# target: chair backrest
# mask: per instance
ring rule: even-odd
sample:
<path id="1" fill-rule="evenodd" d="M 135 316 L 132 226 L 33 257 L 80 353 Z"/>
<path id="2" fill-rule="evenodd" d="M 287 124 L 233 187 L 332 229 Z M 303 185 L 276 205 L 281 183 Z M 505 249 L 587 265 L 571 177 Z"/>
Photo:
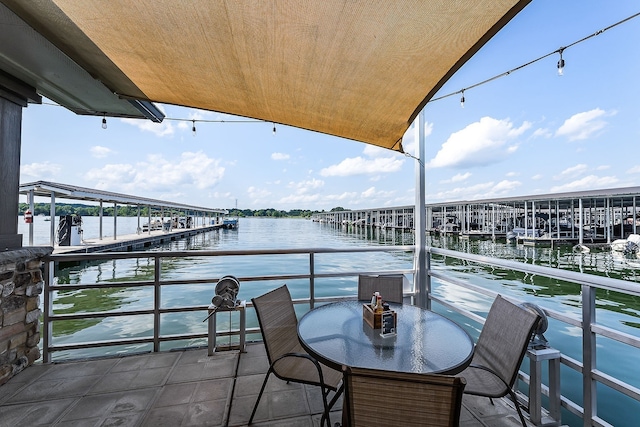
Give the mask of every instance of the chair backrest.
<path id="1" fill-rule="evenodd" d="M 472 364 L 478 364 L 491 368 L 496 374 L 500 376 L 509 387 L 513 387 L 519 369 L 534 331 L 540 319 L 539 315 L 533 311 L 514 304 L 498 295 L 492 305 L 475 347 Z"/>
<path id="2" fill-rule="evenodd" d="M 290 352 L 298 350 L 299 346 L 297 331 L 297 319 L 290 293 L 286 285 L 282 286 L 256 298 L 252 298 L 252 302 L 256 311 L 258 320 L 260 326 L 267 355 L 270 364 L 284 354 Z"/>
<path id="3" fill-rule="evenodd" d="M 343 371 L 344 375 L 345 393 L 347 416 L 342 418 L 348 420 L 350 426 L 387 426 L 391 425 L 443 427 L 458 426 L 460 418 L 463 391 L 466 384 L 464 378 L 444 375 L 396 372 L 344 367 Z"/>
<path id="4" fill-rule="evenodd" d="M 403 289 L 404 275 L 397 275 L 359 275 L 358 280 L 358 300 L 367 301 L 371 301 L 373 293 L 377 291 L 381 294 L 384 301 L 403 304 Z"/>

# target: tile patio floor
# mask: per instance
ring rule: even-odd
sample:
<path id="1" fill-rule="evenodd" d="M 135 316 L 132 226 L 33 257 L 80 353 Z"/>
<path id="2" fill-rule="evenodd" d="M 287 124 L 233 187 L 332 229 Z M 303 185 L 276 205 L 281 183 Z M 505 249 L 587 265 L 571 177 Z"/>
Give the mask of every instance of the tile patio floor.
<path id="1" fill-rule="evenodd" d="M 247 344 L 247 353 L 240 353 L 236 350 L 219 352 L 209 358 L 206 349 L 164 352 L 121 357 L 34 365 L 28 368 L 0 387 L 0 427 L 33 426 L 152 426 L 246 426 L 268 366 L 263 344 Z M 254 426 L 319 426 L 322 409 L 322 402 L 319 388 L 280 381 L 272 375 L 254 420 Z M 494 407 L 487 399 L 464 395 L 461 426 L 520 426 L 517 414 L 505 400 L 497 400 Z M 331 414 L 332 424 L 341 420 L 341 399 Z"/>

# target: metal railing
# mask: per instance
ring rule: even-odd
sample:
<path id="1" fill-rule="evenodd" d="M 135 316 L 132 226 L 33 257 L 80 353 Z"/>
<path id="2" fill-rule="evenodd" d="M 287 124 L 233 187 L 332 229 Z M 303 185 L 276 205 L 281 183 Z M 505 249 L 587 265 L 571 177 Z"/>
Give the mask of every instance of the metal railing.
<path id="1" fill-rule="evenodd" d="M 356 277 L 360 274 L 404 274 L 411 277 L 414 273 L 411 268 L 395 270 L 345 271 L 316 272 L 316 257 L 320 254 L 354 254 L 369 252 L 413 252 L 414 246 L 383 246 L 376 247 L 333 249 L 308 249 L 213 251 L 174 251 L 51 255 L 45 264 L 44 316 L 43 325 L 43 361 L 50 362 L 57 351 L 137 344 L 151 344 L 154 351 L 160 351 L 160 343 L 190 339 L 206 339 L 207 331 L 166 335 L 161 334 L 161 316 L 172 313 L 207 312 L 208 305 L 193 305 L 178 307 L 166 307 L 162 305 L 162 290 L 167 287 L 189 284 L 211 284 L 218 281 L 216 277 L 198 278 L 188 277 L 178 280 L 167 280 L 163 278 L 162 262 L 171 258 L 268 256 L 279 255 L 308 255 L 308 270 L 301 274 L 237 277 L 242 282 L 296 280 L 309 280 L 309 297 L 296 299 L 296 304 L 308 304 L 311 309 L 316 304 L 344 299 L 345 296 L 317 297 L 316 282 L 329 278 Z M 428 280 L 446 283 L 492 298 L 498 293 L 474 284 L 463 278 L 457 277 L 438 265 L 435 259 L 444 257 L 479 266 L 485 266 L 547 277 L 581 285 L 581 316 L 576 317 L 542 306 L 549 318 L 582 330 L 582 362 L 565 354 L 561 354 L 561 364 L 582 375 L 583 404 L 570 400 L 564 393 L 561 397 L 561 406 L 584 420 L 584 426 L 607 426 L 612 425 L 597 415 L 597 384 L 602 384 L 640 403 L 640 389 L 624 381 L 599 370 L 596 365 L 597 353 L 596 341 L 599 336 L 614 340 L 627 346 L 640 349 L 640 338 L 597 322 L 596 317 L 596 291 L 602 289 L 636 297 L 640 295 L 640 288 L 637 284 L 609 278 L 437 248 L 428 248 L 431 268 L 428 272 Z M 54 309 L 55 292 L 105 288 L 151 288 L 153 293 L 153 306 L 145 309 L 74 313 L 64 314 Z M 68 343 L 56 343 L 52 326 L 58 322 L 112 318 L 126 316 L 153 316 L 153 337 L 116 338 L 99 341 Z M 56 263 L 116 260 L 125 259 L 150 259 L 153 265 L 153 280 L 68 284 L 58 284 L 55 277 Z M 454 305 L 432 293 L 429 299 L 482 325 L 484 318 L 463 307 Z M 237 335 L 239 330 L 229 330 L 218 335 Z M 519 378 L 528 384 L 529 376 L 521 372 Z M 259 333 L 259 328 L 248 328 L 247 333 Z M 548 394 L 548 387 L 544 386 L 540 392 Z M 411 290 L 404 295 L 412 296 Z"/>
<path id="2" fill-rule="evenodd" d="M 172 313 L 207 312 L 209 305 L 192 305 L 177 307 L 163 307 L 161 297 L 163 288 L 188 284 L 214 284 L 220 279 L 216 277 L 196 278 L 190 276 L 180 280 L 163 280 L 162 265 L 163 260 L 182 258 L 243 257 L 249 256 L 298 255 L 308 255 L 308 272 L 297 274 L 236 277 L 242 282 L 298 280 L 297 279 L 309 280 L 309 297 L 296 300 L 296 303 L 304 303 L 313 308 L 316 301 L 331 302 L 341 298 L 316 298 L 315 283 L 317 279 L 337 277 L 355 277 L 359 274 L 413 274 L 412 269 L 396 270 L 346 271 L 317 273 L 315 266 L 316 255 L 321 254 L 379 252 L 413 252 L 413 246 L 385 246 L 379 247 L 328 249 L 253 250 L 223 251 L 169 251 L 147 252 L 117 252 L 82 254 L 66 254 L 50 255 L 45 262 L 45 279 L 42 342 L 43 362 L 52 362 L 52 354 L 59 351 L 138 344 L 152 344 L 154 352 L 160 351 L 160 343 L 165 342 L 207 338 L 207 332 L 166 335 L 161 334 L 160 322 L 161 316 Z M 61 344 L 54 342 L 53 325 L 58 322 L 91 320 L 128 316 L 153 316 L 153 337 L 122 338 L 97 341 Z M 146 309 L 73 313 L 56 313 L 54 306 L 54 292 L 72 292 L 82 290 L 97 290 L 107 288 L 118 289 L 151 288 L 153 293 L 153 306 Z M 151 259 L 153 266 L 153 280 L 147 280 L 68 284 L 57 284 L 55 278 L 56 264 L 63 263 L 67 264 L 82 262 L 124 260 L 130 259 Z M 259 333 L 259 328 L 247 330 L 248 333 Z"/>

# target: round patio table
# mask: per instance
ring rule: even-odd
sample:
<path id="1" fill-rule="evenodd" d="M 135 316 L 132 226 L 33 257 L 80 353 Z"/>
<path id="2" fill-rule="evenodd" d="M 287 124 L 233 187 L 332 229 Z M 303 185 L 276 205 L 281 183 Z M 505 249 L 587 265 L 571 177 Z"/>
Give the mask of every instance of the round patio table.
<path id="1" fill-rule="evenodd" d="M 363 318 L 363 301 L 342 301 L 317 307 L 304 315 L 298 323 L 298 333 L 301 344 L 310 354 L 326 365 L 338 370 L 344 366 L 403 372 L 434 373 L 453 375 L 463 370 L 470 362 L 475 344 L 469 334 L 454 322 L 434 312 L 411 305 L 390 304 L 390 308 L 397 312 L 396 336 L 380 337 L 380 329 L 372 329 Z"/>

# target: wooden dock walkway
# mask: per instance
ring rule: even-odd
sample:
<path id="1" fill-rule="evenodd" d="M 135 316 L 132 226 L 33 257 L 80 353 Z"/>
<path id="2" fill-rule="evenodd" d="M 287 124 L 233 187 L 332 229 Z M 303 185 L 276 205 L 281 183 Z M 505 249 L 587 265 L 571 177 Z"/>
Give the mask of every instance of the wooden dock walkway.
<path id="1" fill-rule="evenodd" d="M 55 246 L 53 253 L 58 254 L 85 253 L 117 251 L 130 251 L 143 250 L 151 246 L 161 244 L 212 231 L 217 230 L 223 227 L 222 223 L 218 224 L 201 226 L 192 228 L 181 228 L 173 229 L 169 231 L 157 230 L 141 232 L 138 234 L 120 235 L 115 238 L 111 236 L 103 239 L 95 238 L 83 240 L 81 245 L 69 246 Z"/>

